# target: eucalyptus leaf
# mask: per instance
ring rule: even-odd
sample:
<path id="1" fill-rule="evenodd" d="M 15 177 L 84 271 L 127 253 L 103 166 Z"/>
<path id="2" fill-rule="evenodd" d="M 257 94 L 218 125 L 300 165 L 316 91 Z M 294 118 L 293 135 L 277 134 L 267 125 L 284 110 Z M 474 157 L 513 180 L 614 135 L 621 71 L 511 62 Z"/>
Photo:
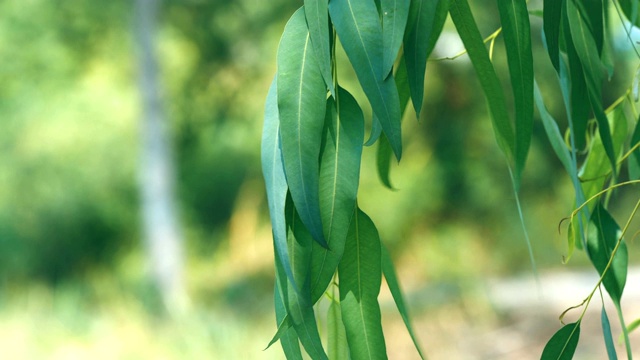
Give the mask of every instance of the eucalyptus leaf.
<path id="1" fill-rule="evenodd" d="M 335 90 L 332 77 L 331 70 L 330 37 L 329 28 L 328 5 L 328 0 L 304 0 L 304 6 L 306 19 L 312 44 L 317 58 L 321 73 L 326 85 L 332 94 L 335 98 Z"/>
<path id="2" fill-rule="evenodd" d="M 315 303 L 320 298 L 330 282 L 338 266 L 344 250 L 344 245 L 356 204 L 364 135 L 364 116 L 358 104 L 351 94 L 339 87 L 338 92 L 338 104 L 330 97 L 327 102 L 323 147 L 320 166 L 320 204 L 323 223 L 329 250 L 318 246 L 314 246 L 311 259 L 311 276 L 312 302 Z"/>
<path id="3" fill-rule="evenodd" d="M 332 299 L 331 303 L 328 310 L 327 326 L 328 342 L 327 341 L 328 355 L 329 359 L 349 359 L 349 349 L 346 336 L 346 332 L 342 320 L 340 303 L 336 299 Z"/>
<path id="4" fill-rule="evenodd" d="M 292 198 L 303 222 L 319 245 L 328 247 L 323 234 L 319 200 L 319 172 L 318 165 L 326 104 L 326 89 L 316 56 L 311 45 L 303 7 L 294 13 L 285 27 L 278 50 L 277 93 L 280 118 L 280 135 L 285 172 Z"/>
<path id="5" fill-rule="evenodd" d="M 640 16 L 638 16 L 638 4 L 639 4 L 638 0 L 618 0 L 623 13 L 632 24 L 637 27 L 640 27 Z"/>
<path id="6" fill-rule="evenodd" d="M 565 325 L 553 335 L 546 345 L 541 356 L 541 360 L 570 360 L 572 359 L 578 344 L 580 333 L 580 322 Z"/>
<path id="7" fill-rule="evenodd" d="M 370 218 L 358 208 L 351 223 L 343 257 L 339 266 L 339 287 L 342 316 L 345 327 L 351 358 L 355 360 L 366 359 L 386 359 L 386 350 L 385 341 L 382 329 L 380 309 L 377 299 L 380 290 L 382 273 L 381 264 L 381 246 L 378 232 Z"/>
<path id="8" fill-rule="evenodd" d="M 613 339 L 611 331 L 610 323 L 605 309 L 603 304 L 601 311 L 601 323 L 603 331 L 603 335 L 606 348 L 609 360 L 617 360 L 617 356 Z"/>
<path id="9" fill-rule="evenodd" d="M 401 46 L 404 32 L 406 26 L 409 13 L 410 0 L 381 0 L 382 29 L 383 41 L 383 57 L 382 80 L 388 76 L 392 71 Z"/>
<path id="10" fill-rule="evenodd" d="M 278 330 L 274 338 L 279 340 L 283 349 L 284 354 L 288 360 L 300 360 L 302 357 L 298 337 L 291 323 L 289 315 L 288 316 L 282 296 L 278 277 L 276 277 L 276 282 L 274 294 L 275 298 L 275 307 L 276 319 L 279 325 Z M 286 283 L 286 278 L 283 279 Z"/>
<path id="11" fill-rule="evenodd" d="M 628 166 L 629 176 L 631 180 L 636 180 L 640 179 L 640 147 L 634 150 L 629 157 L 628 162 Z M 636 121 L 635 127 L 630 143 L 630 148 L 632 148 L 640 143 L 640 121 Z"/>
<path id="12" fill-rule="evenodd" d="M 393 76 L 387 76 L 383 71 L 382 28 L 378 13 L 373 2 L 360 0 L 332 0 L 329 4 L 329 10 L 330 16 L 342 45 L 353 67 L 365 94 L 369 100 L 375 115 L 380 122 L 383 132 L 387 135 L 397 160 L 400 160 L 402 152 L 402 143 L 400 123 L 401 119 L 401 112 L 398 94 Z"/>
<path id="13" fill-rule="evenodd" d="M 557 72 L 559 72 L 559 59 L 560 55 L 559 46 L 559 37 L 561 25 L 561 14 L 564 3 L 565 0 L 544 0 L 543 5 L 543 27 L 547 50 L 551 61 Z"/>

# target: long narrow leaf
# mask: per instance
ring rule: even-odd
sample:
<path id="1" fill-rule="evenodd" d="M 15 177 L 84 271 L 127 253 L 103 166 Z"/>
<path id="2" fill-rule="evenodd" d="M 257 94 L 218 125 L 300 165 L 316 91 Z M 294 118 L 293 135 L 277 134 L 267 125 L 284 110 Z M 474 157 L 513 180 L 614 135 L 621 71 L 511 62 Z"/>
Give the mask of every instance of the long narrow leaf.
<path id="1" fill-rule="evenodd" d="M 391 72 L 401 46 L 404 32 L 406 26 L 409 13 L 410 0 L 381 0 L 382 27 L 383 43 L 383 58 L 382 79 L 386 78 Z"/>
<path id="2" fill-rule="evenodd" d="M 300 8 L 292 16 L 285 28 L 280 43 L 277 56 L 278 70 L 277 92 L 281 126 L 280 129 L 284 167 L 289 187 L 293 200 L 303 222 L 317 242 L 326 248 L 327 246 L 322 230 L 319 200 L 319 174 L 318 165 L 326 103 L 326 89 L 315 54 L 311 45 L 305 18 L 304 8 Z"/>
<path id="3" fill-rule="evenodd" d="M 435 46 L 436 41 L 439 37 L 444 26 L 449 9 L 449 0 L 415 0 L 411 2 L 409 22 L 408 20 L 406 31 L 404 41 L 404 54 L 409 75 L 409 83 L 412 101 L 418 120 L 420 117 L 424 94 L 424 84 L 427 61 L 427 59 Z"/>
<path id="4" fill-rule="evenodd" d="M 350 353 L 353 360 L 366 359 L 386 359 L 386 347 L 382 330 L 380 310 L 377 299 L 381 284 L 381 246 L 378 232 L 370 218 L 358 208 L 352 222 L 346 244 L 344 254 L 339 266 L 339 287 L 343 322 L 345 326 Z"/>
<path id="5" fill-rule="evenodd" d="M 565 0 L 544 0 L 543 7 L 543 26 L 547 50 L 551 61 L 557 72 L 559 72 L 559 58 L 560 54 L 559 47 L 559 37 L 561 26 L 561 13 L 563 6 Z"/>
<path id="6" fill-rule="evenodd" d="M 636 148 L 632 153 L 629 158 L 628 164 L 629 176 L 631 180 L 640 179 L 640 148 Z M 637 146 L 640 142 L 640 121 L 637 121 L 635 127 L 631 140 L 630 144 L 630 148 Z"/>
<path id="7" fill-rule="evenodd" d="M 342 319 L 340 303 L 333 298 L 328 310 L 327 328 L 328 336 L 328 355 L 329 359 L 349 359 L 349 350 L 346 335 L 346 333 Z"/>
<path id="8" fill-rule="evenodd" d="M 332 94 L 335 98 L 335 90 L 331 73 L 330 37 L 329 29 L 328 8 L 328 0 L 304 0 L 304 9 L 312 45 L 316 54 L 321 73 L 326 85 Z"/>
<path id="9" fill-rule="evenodd" d="M 407 307 L 406 307 L 404 299 L 395 271 L 391 257 L 385 246 L 382 246 L 381 250 L 382 258 L 382 270 L 390 290 L 395 303 L 409 333 L 416 349 L 422 359 L 426 359 L 423 353 L 418 340 L 413 329 Z"/>
<path id="10" fill-rule="evenodd" d="M 526 0 L 497 0 L 502 25 L 511 82 L 515 103 L 515 175 L 514 173 L 516 192 L 519 187 L 531 141 L 533 126 L 533 58 L 531 44 L 529 17 Z"/>
<path id="11" fill-rule="evenodd" d="M 580 322 L 565 325 L 553 335 L 546 345 L 541 356 L 541 360 L 570 360 L 572 359 L 578 344 L 580 333 Z"/>
<path id="12" fill-rule="evenodd" d="M 276 83 L 277 79 L 274 78 L 266 99 L 264 123 L 262 136 L 261 151 L 261 159 L 263 176 L 265 181 L 268 202 L 274 242 L 274 250 L 282 265 L 285 273 L 297 291 L 297 286 L 294 281 L 288 254 L 285 215 L 285 205 L 288 188 L 285 176 L 280 147 L 279 130 L 279 117 L 277 104 Z"/>
<path id="13" fill-rule="evenodd" d="M 319 246 L 314 247 L 311 260 L 311 276 L 312 302 L 315 303 L 321 296 L 329 284 L 338 266 L 344 250 L 344 245 L 355 207 L 359 181 L 360 165 L 364 136 L 364 116 L 357 102 L 346 90 L 339 88 L 337 109 L 333 98 L 328 98 L 323 148 L 320 167 L 320 202 L 322 219 L 329 249 L 325 249 Z"/>
<path id="14" fill-rule="evenodd" d="M 476 72 L 486 100 L 487 101 L 498 145 L 506 156 L 510 163 L 514 161 L 515 149 L 515 139 L 513 129 L 507 111 L 505 98 L 498 78 L 491 62 L 486 48 L 470 9 L 467 0 L 451 0 L 449 12 L 460 37 L 465 46 Z"/>
<path id="15" fill-rule="evenodd" d="M 382 28 L 377 11 L 373 2 L 358 0 L 332 0 L 329 4 L 329 10 L 331 18 L 342 45 L 354 69 L 365 94 L 369 100 L 371 106 L 391 144 L 397 159 L 400 160 L 402 151 L 402 144 L 400 123 L 401 113 L 397 90 L 393 76 L 387 76 L 383 73 Z"/>
<path id="16" fill-rule="evenodd" d="M 278 331 L 274 337 L 274 339 L 279 339 L 287 360 L 301 360 L 302 358 L 298 337 L 294 329 L 291 324 L 290 318 L 286 310 L 282 296 L 278 277 L 276 277 L 275 301 L 276 319 L 279 325 Z M 286 278 L 283 279 L 286 283 Z"/>
<path id="17" fill-rule="evenodd" d="M 606 348 L 609 360 L 617 360 L 617 356 L 611 330 L 610 323 L 604 306 L 603 304 L 601 311 L 601 323 L 603 331 L 603 335 Z"/>

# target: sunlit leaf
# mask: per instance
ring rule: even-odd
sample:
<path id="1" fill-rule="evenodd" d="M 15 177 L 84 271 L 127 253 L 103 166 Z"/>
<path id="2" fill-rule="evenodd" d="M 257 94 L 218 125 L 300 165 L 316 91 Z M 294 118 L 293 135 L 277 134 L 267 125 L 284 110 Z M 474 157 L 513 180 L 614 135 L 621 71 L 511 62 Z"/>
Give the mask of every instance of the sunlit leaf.
<path id="1" fill-rule="evenodd" d="M 383 43 L 383 58 L 382 79 L 386 78 L 391 72 L 401 46 L 405 27 L 406 27 L 410 4 L 411 0 L 381 0 L 382 27 Z"/>
<path id="2" fill-rule="evenodd" d="M 346 332 L 342 320 L 340 304 L 336 299 L 332 300 L 328 310 L 327 326 L 328 342 L 327 346 L 329 359 L 349 359 L 349 349 L 346 336 Z"/>
<path id="3" fill-rule="evenodd" d="M 526 0 L 502 0 L 497 2 L 501 21 L 507 54 L 508 64 L 515 104 L 515 172 L 514 177 L 517 190 L 521 181 L 521 177 L 527 158 L 533 130 L 533 56 L 532 51 L 529 18 Z"/>
<path id="4" fill-rule="evenodd" d="M 359 181 L 360 165 L 364 136 L 364 116 L 357 102 L 346 90 L 338 88 L 339 114 L 333 98 L 329 98 L 327 102 L 327 112 L 323 145 L 320 168 L 320 203 L 324 229 L 330 249 L 325 249 L 319 246 L 314 247 L 311 260 L 311 276 L 312 302 L 315 303 L 321 296 L 329 284 L 336 270 L 342 256 L 350 222 L 354 212 Z"/>
<path id="5" fill-rule="evenodd" d="M 506 106 L 506 101 L 498 78 L 491 62 L 486 48 L 470 9 L 467 0 L 451 0 L 449 12 L 460 37 L 464 44 L 473 65 L 475 69 L 486 100 L 487 101 L 498 145 L 506 156 L 509 161 L 513 161 L 515 152 L 515 139 L 513 129 L 508 114 Z"/>
<path id="6" fill-rule="evenodd" d="M 552 63 L 559 73 L 559 37 L 561 25 L 561 11 L 565 0 L 544 0 L 543 7 L 543 26 L 547 50 Z"/>
<path id="7" fill-rule="evenodd" d="M 402 145 L 400 122 L 401 113 L 398 94 L 393 76 L 388 76 L 382 73 L 383 62 L 382 39 L 382 28 L 377 11 L 373 2 L 358 0 L 333 0 L 328 4 L 331 18 L 342 45 L 355 71 L 361 85 L 384 132 L 387 136 L 397 159 L 401 159 Z"/>
<path id="8" fill-rule="evenodd" d="M 352 360 L 367 359 L 386 359 L 386 347 L 382 330 L 380 310 L 377 299 L 380 290 L 382 273 L 381 264 L 381 246 L 378 232 L 370 218 L 358 208 L 351 223 L 343 257 L 339 266 L 339 285 L 341 309 L 351 356 Z"/>
<path id="9" fill-rule="evenodd" d="M 335 91 L 331 71 L 330 37 L 329 30 L 328 7 L 328 0 L 304 0 L 304 4 L 305 14 L 309 31 L 311 42 L 313 46 L 321 73 L 326 85 L 335 97 Z"/>
<path id="10" fill-rule="evenodd" d="M 602 142 L 614 175 L 616 171 L 616 159 L 614 151 L 610 128 L 604 110 L 602 103 L 602 86 L 603 76 L 605 69 L 600 59 L 600 53 L 597 42 L 597 36 L 590 31 L 589 26 L 588 19 L 583 11 L 580 11 L 578 0 L 566 0 L 567 16 L 572 39 L 577 53 L 584 71 L 590 103 L 598 125 L 598 129 Z"/>
<path id="11" fill-rule="evenodd" d="M 572 359 L 578 344 L 580 333 L 580 322 L 565 325 L 553 335 L 546 345 L 541 356 L 541 360 L 570 360 Z"/>
<path id="12" fill-rule="evenodd" d="M 602 205 L 598 204 L 594 209 L 591 220 L 589 224 L 587 241 L 588 247 L 588 253 L 592 262 L 600 275 L 602 276 L 605 270 L 607 270 L 602 282 L 614 303 L 619 304 L 622 296 L 626 281 L 628 262 L 628 256 L 626 243 L 622 240 L 614 257 L 613 250 L 616 246 L 622 234 L 621 230 L 616 222 Z M 610 267 L 607 269 L 607 265 L 613 256 L 613 260 Z"/>
<path id="13" fill-rule="evenodd" d="M 327 246 L 322 230 L 319 200 L 319 172 L 318 165 L 326 104 L 326 89 L 315 54 L 311 45 L 305 18 L 304 8 L 300 8 L 292 16 L 285 28 L 279 46 L 277 58 L 278 67 L 277 78 L 277 92 L 280 121 L 281 144 L 285 171 L 290 191 L 296 207 L 304 224 L 309 230 L 316 241 L 325 247 Z"/>
<path id="14" fill-rule="evenodd" d="M 635 330 L 640 327 L 640 319 L 636 319 L 627 326 L 627 332 L 630 333 L 634 331 Z"/>
<path id="15" fill-rule="evenodd" d="M 419 119 L 424 95 L 424 84 L 427 59 L 435 46 L 436 41 L 439 37 L 441 33 L 445 23 L 449 8 L 449 0 L 413 0 L 411 3 L 409 19 L 404 39 L 404 54 L 409 75 L 409 83 L 413 105 L 416 112 L 416 115 Z"/>
<path id="16" fill-rule="evenodd" d="M 386 247 L 382 246 L 381 250 L 382 266 L 382 270 L 395 303 L 416 348 L 421 358 L 426 359 L 422 351 L 417 338 L 413 329 L 407 308 L 405 304 L 403 295 L 397 277 L 391 257 Z"/>
<path id="17" fill-rule="evenodd" d="M 266 189 L 273 234 L 275 254 L 281 262 L 285 273 L 297 291 L 297 287 L 294 281 L 288 254 L 285 215 L 285 205 L 288 188 L 285 176 L 280 147 L 279 130 L 279 123 L 276 90 L 276 79 L 274 78 L 266 100 L 264 122 L 261 147 L 261 158 L 262 170 Z"/>
<path id="18" fill-rule="evenodd" d="M 603 331 L 603 335 L 608 356 L 609 360 L 617 360 L 617 356 L 613 339 L 611 331 L 610 323 L 604 306 L 602 306 L 601 313 L 601 323 Z"/>

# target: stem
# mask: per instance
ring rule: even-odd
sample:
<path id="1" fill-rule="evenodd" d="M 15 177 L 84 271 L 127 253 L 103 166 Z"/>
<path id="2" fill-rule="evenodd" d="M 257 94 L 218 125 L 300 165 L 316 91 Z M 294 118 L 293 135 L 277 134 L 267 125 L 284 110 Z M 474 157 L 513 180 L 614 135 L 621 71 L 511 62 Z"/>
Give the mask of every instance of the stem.
<path id="1" fill-rule="evenodd" d="M 624 319 L 621 307 L 619 303 L 615 303 L 615 305 L 618 316 L 622 329 L 625 341 L 625 346 L 628 359 L 628 360 L 632 360 L 633 356 L 629 338 L 629 336 L 626 325 Z"/>

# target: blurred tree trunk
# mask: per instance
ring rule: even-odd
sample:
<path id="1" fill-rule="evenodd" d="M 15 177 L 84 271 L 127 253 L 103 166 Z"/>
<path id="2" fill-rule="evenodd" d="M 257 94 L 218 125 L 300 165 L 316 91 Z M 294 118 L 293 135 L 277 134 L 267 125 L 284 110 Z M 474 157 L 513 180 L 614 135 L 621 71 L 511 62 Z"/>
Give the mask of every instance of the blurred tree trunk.
<path id="1" fill-rule="evenodd" d="M 184 305 L 185 295 L 183 280 L 183 244 L 179 222 L 175 206 L 173 153 L 169 136 L 168 122 L 162 105 L 161 94 L 158 78 L 158 64 L 155 52 L 155 38 L 159 0 L 136 0 L 134 24 L 139 76 L 139 84 L 143 106 L 140 132 L 141 138 L 141 157 L 139 181 L 143 222 L 143 234 L 151 273 L 165 305 L 171 312 Z"/>

